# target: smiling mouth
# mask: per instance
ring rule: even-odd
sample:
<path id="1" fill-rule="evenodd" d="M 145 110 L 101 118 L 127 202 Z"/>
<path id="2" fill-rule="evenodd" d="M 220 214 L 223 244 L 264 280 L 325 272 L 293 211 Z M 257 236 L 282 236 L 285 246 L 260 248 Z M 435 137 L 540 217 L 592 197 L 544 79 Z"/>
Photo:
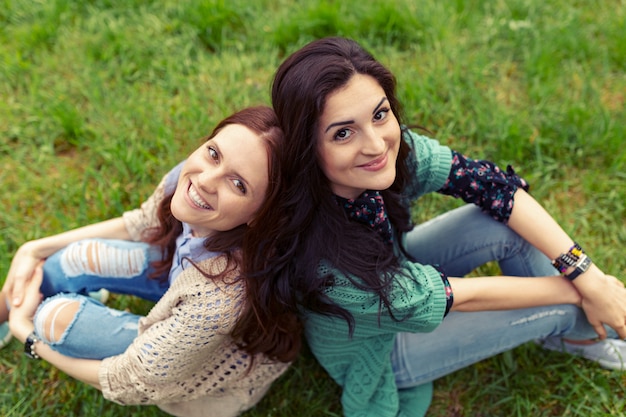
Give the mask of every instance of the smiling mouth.
<path id="1" fill-rule="evenodd" d="M 362 168 L 367 170 L 371 170 L 375 171 L 380 169 L 386 165 L 387 159 L 387 153 L 384 154 L 384 155 L 376 159 L 365 164 L 359 165 L 359 168 Z"/>
<path id="2" fill-rule="evenodd" d="M 211 206 L 203 200 L 197 192 L 192 183 L 191 185 L 191 182 L 188 191 L 188 195 L 193 204 L 200 208 L 205 209 L 212 209 L 212 206 Z"/>

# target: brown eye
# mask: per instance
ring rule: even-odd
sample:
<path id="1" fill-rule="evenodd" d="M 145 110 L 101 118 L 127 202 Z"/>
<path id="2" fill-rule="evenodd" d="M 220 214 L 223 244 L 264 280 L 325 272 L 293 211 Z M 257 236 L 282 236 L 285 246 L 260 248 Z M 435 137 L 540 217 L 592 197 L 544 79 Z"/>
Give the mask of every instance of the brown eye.
<path id="1" fill-rule="evenodd" d="M 219 155 L 218 153 L 213 147 L 209 146 L 207 148 L 208 153 L 210 158 L 217 162 L 219 162 Z"/>
<path id="2" fill-rule="evenodd" d="M 375 121 L 379 121 L 384 120 L 387 116 L 390 110 L 385 108 L 380 110 L 374 115 L 374 119 Z"/>
<path id="3" fill-rule="evenodd" d="M 246 194 L 247 190 L 244 183 L 240 180 L 234 180 L 233 182 L 235 186 L 242 194 Z"/>
<path id="4" fill-rule="evenodd" d="M 334 140 L 339 141 L 344 141 L 348 139 L 352 134 L 351 130 L 346 128 L 344 128 L 337 131 L 334 136 Z"/>

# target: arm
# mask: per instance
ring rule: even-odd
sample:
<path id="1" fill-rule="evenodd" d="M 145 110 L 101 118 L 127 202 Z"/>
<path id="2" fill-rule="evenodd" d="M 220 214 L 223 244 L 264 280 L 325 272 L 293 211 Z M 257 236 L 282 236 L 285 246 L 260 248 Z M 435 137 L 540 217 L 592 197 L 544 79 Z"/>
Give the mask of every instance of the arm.
<path id="1" fill-rule="evenodd" d="M 33 331 L 34 327 L 32 318 L 41 300 L 41 296 L 39 293 L 43 272 L 40 266 L 36 266 L 34 275 L 25 288 L 23 303 L 11 309 L 9 322 L 11 331 L 15 338 L 24 343 L 29 334 Z M 41 342 L 36 342 L 35 347 L 35 352 L 42 358 L 64 372 L 73 377 L 97 388 L 101 390 L 98 380 L 98 371 L 101 361 L 99 360 L 78 359 L 65 356 L 53 350 L 47 345 Z"/>
<path id="2" fill-rule="evenodd" d="M 550 259 L 554 259 L 573 245 L 573 241 L 544 209 L 525 191 L 527 184 L 510 169 L 503 171 L 489 161 L 478 161 L 469 159 L 461 154 L 453 151 L 452 166 L 448 179 L 439 192 L 461 198 L 468 203 L 474 203 L 497 220 L 507 224 L 521 236 L 541 251 Z M 601 339 L 606 337 L 604 323 L 615 329 L 621 338 L 626 338 L 626 293 L 621 282 L 614 277 L 606 275 L 593 264 L 588 271 L 574 280 L 574 285 L 582 297 L 582 306 L 590 322 Z"/>
<path id="3" fill-rule="evenodd" d="M 20 247 L 13 258 L 2 292 L 12 302 L 13 306 L 21 305 L 25 285 L 32 276 L 37 264 L 59 250 L 74 242 L 89 238 L 103 238 L 129 240 L 130 237 L 122 217 L 118 217 L 51 236 L 27 242 Z"/>
<path id="4" fill-rule="evenodd" d="M 582 306 L 590 322 L 601 338 L 606 338 L 606 331 L 602 324 L 610 326 L 617 332 L 622 339 L 626 339 L 626 290 L 623 283 L 613 276 L 605 275 L 597 266 L 592 265 L 589 270 L 574 280 L 573 284 L 582 296 Z M 572 246 L 573 241 L 539 203 L 523 190 L 518 189 L 514 196 L 515 201 L 508 225 L 525 239 L 536 247 L 551 259 L 558 257 L 561 253 L 565 252 Z"/>
<path id="5" fill-rule="evenodd" d="M 555 276 L 553 277 L 540 277 L 531 279 L 515 277 L 490 277 L 468 278 L 448 278 L 454 294 L 454 301 L 451 311 L 464 311 L 507 310 L 557 304 L 580 304 L 581 298 L 574 286 L 564 277 Z"/>
<path id="6" fill-rule="evenodd" d="M 74 242 L 86 239 L 93 238 L 128 240 L 141 240 L 144 231 L 158 225 L 157 209 L 159 205 L 167 193 L 174 191 L 183 161 L 163 177 L 153 193 L 139 208 L 124 213 L 123 216 L 86 226 L 48 237 L 28 242 L 20 247 L 13 258 L 2 292 L 15 306 L 20 304 L 26 282 L 30 279 L 37 264 L 59 250 Z"/>
<path id="7" fill-rule="evenodd" d="M 234 344 L 229 336 L 238 316 L 234 306 L 239 306 L 245 298 L 245 291 L 242 285 L 229 285 L 237 276 L 237 271 L 229 272 L 220 284 L 208 279 L 196 268 L 189 268 L 183 272 L 140 325 L 141 331 L 124 353 L 101 360 L 82 359 L 65 356 L 54 351 L 42 341 L 35 344 L 35 351 L 40 357 L 67 374 L 100 390 L 107 399 L 123 404 L 151 404 L 163 402 L 178 402 L 181 398 L 192 399 L 207 394 L 209 390 L 219 390 L 229 383 L 223 380 L 243 378 L 249 368 L 245 366 L 230 367 L 236 360 L 244 360 L 247 355 L 243 353 L 237 354 L 233 351 Z M 24 300 L 21 306 L 11 309 L 9 322 L 11 330 L 17 339 L 23 342 L 33 330 L 33 317 L 41 300 L 39 290 L 43 274 L 39 265 L 26 289 Z M 200 264 L 208 273 L 224 269 L 225 261 L 213 258 Z M 188 392 L 187 384 L 198 387 L 193 393 Z M 203 312 L 198 306 L 213 306 Z"/>

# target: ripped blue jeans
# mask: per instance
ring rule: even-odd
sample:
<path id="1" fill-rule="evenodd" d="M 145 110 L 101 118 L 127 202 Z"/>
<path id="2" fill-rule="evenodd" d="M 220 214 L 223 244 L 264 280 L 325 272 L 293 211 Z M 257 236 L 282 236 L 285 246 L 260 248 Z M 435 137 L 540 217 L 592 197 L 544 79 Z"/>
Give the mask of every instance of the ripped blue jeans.
<path id="1" fill-rule="evenodd" d="M 582 310 L 574 305 L 552 305 L 552 306 L 504 311 L 472 312 L 453 312 L 446 316 L 440 326 L 430 333 L 401 333 L 397 335 L 391 359 L 398 387 L 405 388 L 421 385 L 475 363 L 536 339 L 555 336 L 581 340 L 598 337 Z M 467 205 L 444 214 L 418 226 L 406 236 L 406 250 L 422 264 L 439 264 L 450 277 L 463 277 L 476 268 L 491 261 L 497 261 L 504 275 L 528 277 L 558 275 L 549 259 L 509 228 L 486 215 L 473 205 Z M 607 328 L 609 337 L 616 338 L 615 330 Z"/>
<path id="2" fill-rule="evenodd" d="M 71 244 L 49 257 L 44 264 L 44 275 L 41 291 L 45 298 L 34 316 L 35 333 L 54 350 L 71 357 L 93 359 L 101 359 L 122 353 L 137 336 L 138 315 L 109 308 L 88 296 L 88 292 L 105 288 L 111 292 L 136 296 L 151 301 L 158 301 L 169 287 L 168 282 L 149 278 L 152 271 L 151 262 L 160 258 L 160 250 L 145 243 L 119 240 L 89 239 Z"/>

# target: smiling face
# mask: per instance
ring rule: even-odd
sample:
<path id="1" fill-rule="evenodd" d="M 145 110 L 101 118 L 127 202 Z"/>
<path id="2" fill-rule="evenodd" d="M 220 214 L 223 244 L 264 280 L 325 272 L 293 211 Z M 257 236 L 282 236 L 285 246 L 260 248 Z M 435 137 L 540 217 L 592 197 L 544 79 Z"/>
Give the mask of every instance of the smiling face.
<path id="1" fill-rule="evenodd" d="M 268 186 L 268 152 L 264 142 L 256 133 L 241 124 L 229 124 L 224 127 L 212 138 L 206 142 L 190 155 L 183 165 L 177 186 L 171 202 L 171 211 L 175 218 L 190 225 L 194 235 L 198 237 L 207 237 L 218 231 L 228 231 L 251 221 L 254 215 L 264 202 Z"/>
<path id="2" fill-rule="evenodd" d="M 367 75 L 355 74 L 345 86 L 328 95 L 324 109 L 319 121 L 318 151 L 321 159 L 320 164 L 323 171 L 330 182 L 333 193 L 345 198 L 356 198 L 367 189 L 376 190 L 384 190 L 391 186 L 396 176 L 395 166 L 400 144 L 401 133 L 399 123 L 392 111 L 384 91 L 374 78 Z"/>

